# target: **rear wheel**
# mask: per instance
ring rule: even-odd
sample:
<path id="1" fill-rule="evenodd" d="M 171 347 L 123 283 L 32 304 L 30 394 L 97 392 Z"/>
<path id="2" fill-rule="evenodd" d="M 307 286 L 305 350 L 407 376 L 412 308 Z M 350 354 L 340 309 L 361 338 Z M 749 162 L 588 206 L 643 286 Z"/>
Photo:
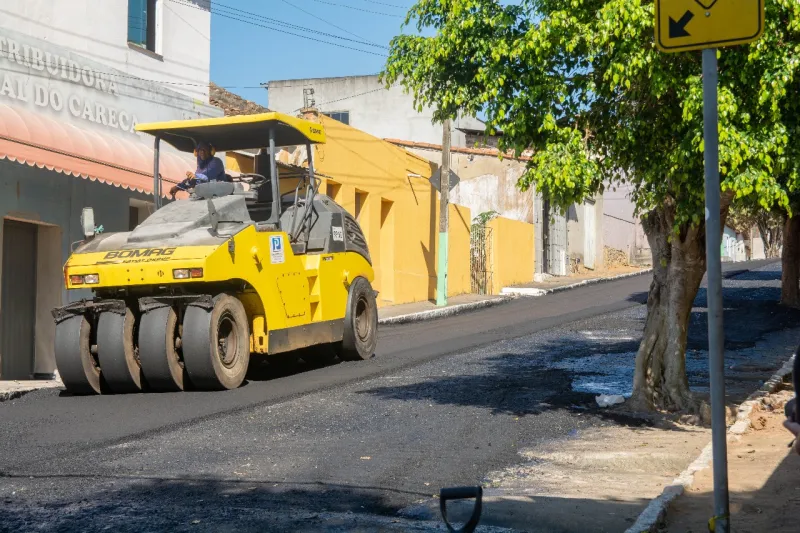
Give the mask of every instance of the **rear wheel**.
<path id="1" fill-rule="evenodd" d="M 184 390 L 184 365 L 180 355 L 179 344 L 180 340 L 177 315 L 171 307 L 162 307 L 144 313 L 140 322 L 138 339 L 139 355 L 143 374 L 150 389 L 159 392 L 177 392 Z"/>
<path id="2" fill-rule="evenodd" d="M 368 359 L 373 356 L 377 345 L 378 316 L 376 299 L 370 283 L 364 277 L 357 277 L 350 286 L 342 341 L 337 347 L 337 351 L 343 360 L 353 361 Z"/>
<path id="3" fill-rule="evenodd" d="M 241 302 L 235 297 L 225 294 L 220 294 L 214 298 L 214 306 L 210 311 L 197 306 L 189 306 L 186 311 L 183 323 L 183 350 L 184 362 L 189 379 L 198 390 L 209 390 L 233 389 L 240 386 L 246 375 L 249 362 L 249 332 L 246 312 Z"/>
<path id="4" fill-rule="evenodd" d="M 98 357 L 100 365 L 103 370 L 103 378 L 112 393 L 131 393 L 140 392 L 142 388 L 141 367 L 137 357 L 134 341 L 135 317 L 130 309 L 126 309 L 124 315 L 108 311 L 101 313 L 98 322 L 97 341 Z"/>
<path id="5" fill-rule="evenodd" d="M 91 352 L 91 325 L 84 316 L 74 316 L 57 324 L 55 336 L 55 358 L 58 371 L 67 391 L 76 395 L 98 394 L 101 392 L 100 381 L 101 374 L 99 364 Z"/>

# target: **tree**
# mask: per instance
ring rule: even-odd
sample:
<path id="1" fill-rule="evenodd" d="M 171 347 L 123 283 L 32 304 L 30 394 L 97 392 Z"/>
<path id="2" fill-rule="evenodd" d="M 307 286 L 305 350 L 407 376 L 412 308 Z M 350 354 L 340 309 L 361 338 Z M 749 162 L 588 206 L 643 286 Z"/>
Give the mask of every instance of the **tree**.
<path id="1" fill-rule="evenodd" d="M 701 57 L 699 53 L 664 54 L 655 49 L 653 3 L 636 0 L 523 0 L 518 4 L 504 5 L 495 0 L 421 0 L 409 10 L 405 24 L 415 23 L 419 35 L 401 34 L 392 40 L 387 64 L 381 75 L 387 85 L 397 82 L 414 95 L 417 106 L 433 106 L 435 119 L 484 112 L 489 129 L 503 131 L 499 148 L 518 154 L 529 148 L 535 151 L 519 184 L 522 191 L 532 186 L 561 209 L 602 192 L 608 184 L 628 182 L 653 253 L 654 274 L 649 293 L 644 336 L 637 355 L 632 408 L 694 409 L 685 371 L 687 327 L 693 301 L 705 270 Z M 796 176 L 796 161 L 785 157 L 789 137 L 782 116 L 785 101 L 797 96 L 786 92 L 797 74 L 800 9 L 796 0 L 769 1 L 764 37 L 753 45 L 722 50 L 719 54 L 719 97 L 721 200 L 723 223 L 732 201 L 757 203 L 765 209 L 788 209 L 788 182 L 775 176 Z"/>
<path id="2" fill-rule="evenodd" d="M 760 205 L 750 206 L 740 203 L 732 208 L 728 215 L 727 225 L 739 233 L 743 234 L 746 239 L 752 239 L 754 227 L 756 229 L 764 245 L 765 258 L 778 258 L 783 238 L 784 215 L 783 213 L 764 210 Z"/>

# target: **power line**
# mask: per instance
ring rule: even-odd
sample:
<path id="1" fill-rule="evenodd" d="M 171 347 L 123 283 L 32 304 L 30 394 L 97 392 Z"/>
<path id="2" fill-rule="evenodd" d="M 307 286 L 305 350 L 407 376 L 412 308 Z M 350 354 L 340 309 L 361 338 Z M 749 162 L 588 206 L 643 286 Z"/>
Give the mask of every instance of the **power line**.
<path id="1" fill-rule="evenodd" d="M 410 9 L 410 6 L 401 6 L 399 5 L 382 2 L 375 0 L 363 0 L 366 2 L 392 7 L 400 9 L 404 9 L 406 10 Z"/>
<path id="2" fill-rule="evenodd" d="M 320 78 L 314 79 L 315 78 L 304 80 L 303 83 L 289 84 L 276 86 L 276 88 L 303 87 L 312 88 L 318 85 L 327 85 L 336 83 L 340 83 L 344 77 L 340 77 L 332 79 L 325 81 L 315 81 Z M 261 83 L 261 88 L 265 87 L 269 90 L 269 82 L 265 83 Z M 365 75 L 366 76 L 377 76 L 378 72 L 373 74 Z M 278 82 L 284 80 L 273 80 L 273 82 Z M 289 81 L 296 81 L 294 80 L 286 80 Z"/>
<path id="3" fill-rule="evenodd" d="M 376 44 L 357 36 L 361 40 L 355 40 L 306 27 L 290 23 L 284 21 L 234 7 L 218 2 L 212 1 L 211 3 L 221 7 L 231 13 L 237 16 L 247 15 L 256 17 L 268 23 L 281 25 L 289 28 L 317 34 L 324 36 L 367 45 L 388 49 L 386 46 Z"/>
<path id="4" fill-rule="evenodd" d="M 92 68 L 92 72 L 99 74 L 103 74 L 114 77 L 119 78 L 134 80 L 142 82 L 164 85 L 199 87 L 210 87 L 210 81 L 208 84 L 202 83 L 167 81 L 148 79 L 133 75 L 127 74 L 104 71 L 96 68 Z M 218 87 L 225 89 L 260 89 L 264 87 L 260 86 L 224 86 L 218 85 Z M 34 75 L 25 70 L 15 70 L 11 69 L 8 71 L 20 74 L 25 74 Z M 124 85 L 122 86 L 130 87 L 130 85 Z M 138 87 L 136 89 L 142 89 Z M 149 90 L 145 88 L 143 90 Z"/>
<path id="5" fill-rule="evenodd" d="M 365 41 L 365 42 L 369 42 L 367 39 L 346 29 L 334 24 L 333 23 L 314 14 L 292 3 L 287 0 L 281 0 L 286 4 L 306 14 L 323 22 L 348 34 L 356 37 Z"/>
<path id="6" fill-rule="evenodd" d="M 317 105 L 315 107 L 319 108 L 326 105 L 350 99 L 372 93 L 387 90 L 394 86 L 393 85 L 387 88 L 382 87 L 360 93 L 355 94 L 345 97 L 333 100 L 328 101 Z M 294 113 L 301 110 L 304 108 L 299 108 L 293 111 Z"/>
<path id="7" fill-rule="evenodd" d="M 201 37 L 210 42 L 210 35 L 207 35 L 196 27 L 190 23 L 185 19 L 178 13 L 169 7 L 168 5 L 164 4 L 164 7 L 177 17 L 201 36 Z"/>
<path id="8" fill-rule="evenodd" d="M 335 35 L 269 18 L 258 14 L 223 6 L 228 12 L 220 11 L 218 7 L 213 13 L 221 17 L 282 33 L 318 42 L 382 57 L 387 57 L 383 54 L 341 44 L 316 38 L 310 36 L 292 32 L 278 26 L 282 26 L 307 32 L 317 34 L 336 39 L 352 42 L 358 44 L 383 48 L 387 47 L 363 41 L 359 41 L 345 37 Z M 187 3 L 187 0 L 168 0 L 183 6 L 205 11 L 205 9 L 192 3 Z M 258 23 L 243 16 L 262 18 L 265 23 Z M 217 1 L 212 3 L 222 7 Z"/>
<path id="9" fill-rule="evenodd" d="M 369 10 L 348 5 L 331 2 L 323 0 L 313 0 L 316 2 L 333 6 L 340 7 L 362 12 L 379 15 L 398 18 L 405 18 L 401 15 L 399 15 L 381 12 Z"/>

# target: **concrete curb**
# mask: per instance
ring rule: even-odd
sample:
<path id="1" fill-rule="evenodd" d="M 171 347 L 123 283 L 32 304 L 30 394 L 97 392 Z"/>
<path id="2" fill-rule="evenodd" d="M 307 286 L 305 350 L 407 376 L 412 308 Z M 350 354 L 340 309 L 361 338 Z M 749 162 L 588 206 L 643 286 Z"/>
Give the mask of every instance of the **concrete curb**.
<path id="1" fill-rule="evenodd" d="M 694 461 L 669 485 L 663 489 L 662 494 L 651 501 L 635 522 L 625 533 L 656 533 L 665 519 L 669 505 L 688 488 L 692 485 L 695 473 L 709 467 L 712 461 L 712 443 L 709 442 Z M 750 426 L 749 417 L 755 404 L 763 397 L 779 390 L 786 376 L 791 374 L 795 357 L 796 351 L 773 376 L 754 392 L 738 407 L 736 421 L 728 428 L 728 435 L 742 435 Z"/>
<path id="2" fill-rule="evenodd" d="M 486 308 L 505 303 L 519 297 L 536 297 L 589 285 L 642 275 L 652 272 L 652 268 L 640 271 L 603 278 L 595 278 L 551 289 L 525 288 L 503 288 L 500 297 L 496 298 L 414 313 L 379 319 L 379 325 L 396 325 L 454 316 L 473 310 Z"/>
<path id="3" fill-rule="evenodd" d="M 607 277 L 589 279 L 563 286 L 550 289 L 528 288 L 521 287 L 519 288 L 511 287 L 503 288 L 500 294 L 507 295 L 514 295 L 528 297 L 536 297 L 589 285 L 607 282 L 643 275 L 652 272 L 652 268 L 644 270 Z"/>
<path id="4" fill-rule="evenodd" d="M 17 399 L 28 393 L 44 389 L 57 388 L 63 388 L 63 383 L 59 380 L 49 380 L 45 381 L 40 381 L 30 385 L 16 381 L 6 382 L 0 381 L 0 403 Z M 15 386 L 9 386 L 3 384 L 6 383 L 10 383 Z"/>
<path id="5" fill-rule="evenodd" d="M 495 306 L 509 301 L 513 298 L 507 297 L 501 297 L 473 302 L 425 311 L 379 319 L 379 325 L 402 324 L 427 320 L 431 319 L 449 317 L 458 315 L 468 311 Z"/>

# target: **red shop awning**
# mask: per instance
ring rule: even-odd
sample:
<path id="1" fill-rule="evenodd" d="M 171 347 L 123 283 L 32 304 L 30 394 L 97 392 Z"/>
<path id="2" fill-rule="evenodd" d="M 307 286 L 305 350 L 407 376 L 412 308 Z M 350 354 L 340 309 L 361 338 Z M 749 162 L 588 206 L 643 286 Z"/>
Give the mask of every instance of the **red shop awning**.
<path id="1" fill-rule="evenodd" d="M 61 122 L 42 114 L 38 114 L 22 109 L 0 104 L 0 159 L 5 159 L 58 172 L 144 193 L 153 194 L 153 149 L 140 142 L 85 129 Z M 184 179 L 187 170 L 193 170 L 196 164 L 192 156 L 183 157 L 162 150 L 160 156 L 160 171 L 163 181 L 162 190 L 165 195 L 172 183 L 177 183 Z"/>

